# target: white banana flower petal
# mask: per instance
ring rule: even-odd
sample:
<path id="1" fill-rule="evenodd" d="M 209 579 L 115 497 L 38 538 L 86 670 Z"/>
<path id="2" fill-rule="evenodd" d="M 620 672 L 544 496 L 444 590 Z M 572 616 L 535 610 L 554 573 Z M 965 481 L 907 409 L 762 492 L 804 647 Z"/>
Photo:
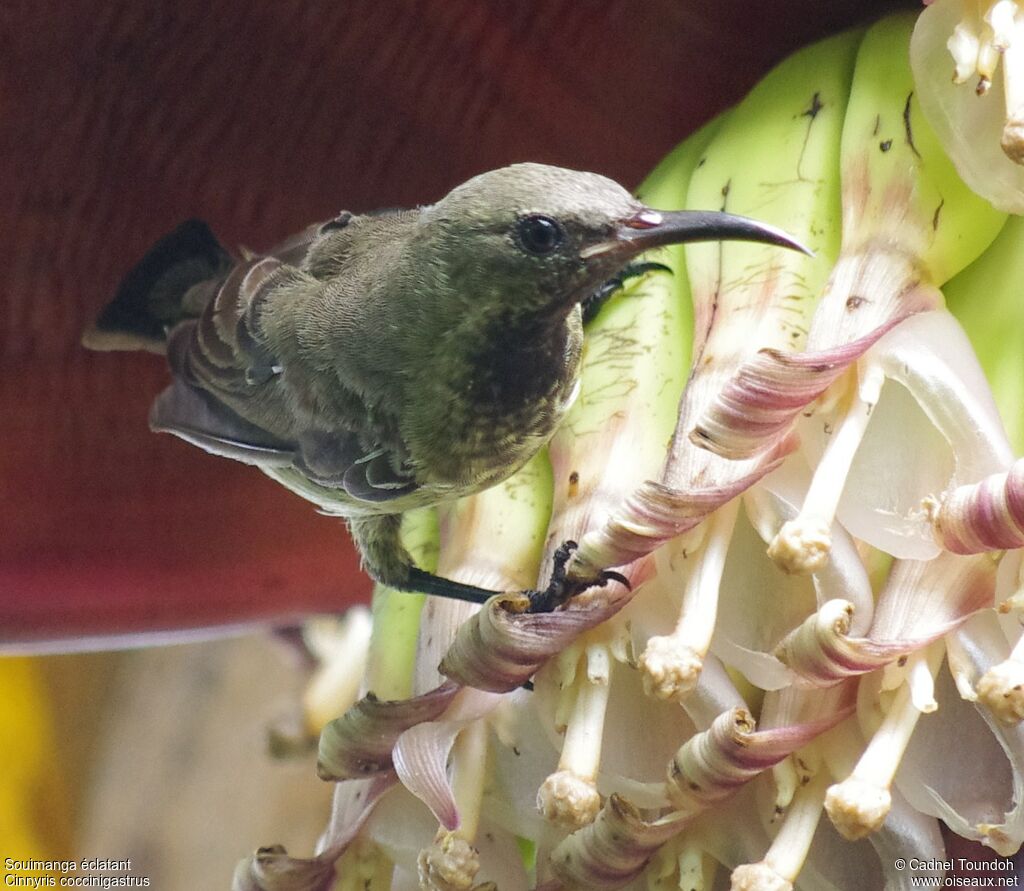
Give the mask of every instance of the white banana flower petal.
<path id="1" fill-rule="evenodd" d="M 892 796 L 892 808 L 881 828 L 868 839 L 875 851 L 885 876 L 885 891 L 909 891 L 920 886 L 914 876 L 940 876 L 945 872 L 941 869 L 921 868 L 913 870 L 897 869 L 895 865 L 900 858 L 909 863 L 914 860 L 922 864 L 943 862 L 946 858 L 946 850 L 937 820 L 915 809 L 897 790 Z M 836 832 L 835 840 L 842 841 Z"/>
<path id="2" fill-rule="evenodd" d="M 679 741 L 693 735 L 698 730 L 684 710 L 674 703 L 649 699 L 644 696 L 640 674 L 634 667 L 615 662 L 610 679 L 610 692 L 604 724 L 606 730 L 602 744 L 598 787 L 603 794 L 619 793 L 640 807 L 656 807 L 665 805 L 664 784 L 665 766 L 678 748 Z M 552 672 L 546 671 L 539 675 L 534 695 L 537 720 L 547 726 L 554 711 L 554 698 L 557 694 Z"/>
<path id="3" fill-rule="evenodd" d="M 743 514 L 732 539 L 722 581 L 717 626 L 711 649 L 722 661 L 740 670 L 748 680 L 762 689 L 772 690 L 787 686 L 794 681 L 793 673 L 772 654 L 782 638 L 816 609 L 816 594 L 810 578 L 785 574 L 767 557 L 764 542 Z"/>
<path id="4" fill-rule="evenodd" d="M 1001 725 L 989 712 L 961 698 L 949 673 L 943 670 L 936 682 L 936 696 L 941 705 L 937 712 L 922 717 L 895 779 L 900 791 L 918 811 L 941 818 L 959 835 L 981 841 L 1003 854 L 1013 854 L 1024 840 L 1024 728 Z M 979 676 L 1010 651 L 993 613 L 983 611 L 954 634 L 969 641 L 965 650 L 979 660 L 973 667 Z M 956 770 L 950 770 L 951 759 L 955 759 Z M 1002 647 L 992 651 L 1001 639 Z"/>
<path id="5" fill-rule="evenodd" d="M 407 730 L 397 739 L 393 752 L 394 769 L 405 787 L 428 806 L 441 825 L 449 830 L 457 829 L 460 823 L 458 809 L 447 771 L 448 757 L 457 735 L 468 724 L 484 717 L 496 708 L 502 699 L 500 695 L 464 687 L 457 695 L 440 718 L 433 721 L 424 721 Z"/>
<path id="6" fill-rule="evenodd" d="M 916 86 L 924 112 L 964 181 L 1000 209 L 1017 214 L 1024 213 L 1024 167 L 1008 157 L 1001 144 L 1008 119 L 1008 109 L 1005 78 L 996 76 L 983 96 L 978 96 L 970 83 L 956 84 L 951 77 L 955 64 L 946 41 L 954 34 L 967 15 L 974 0 L 936 0 L 919 18 L 911 44 L 911 56 Z M 957 78 L 964 82 L 977 72 L 976 63 L 957 60 Z"/>
<path id="7" fill-rule="evenodd" d="M 742 518 L 732 540 L 722 583 L 722 594 L 712 651 L 763 690 L 777 690 L 797 680 L 789 666 L 778 658 L 777 647 L 822 604 L 844 596 L 852 602 L 851 628 L 867 630 L 874 611 L 873 594 L 864 566 L 852 540 L 839 525 L 832 529 L 833 544 L 825 565 L 811 578 L 784 573 L 766 554 L 765 547 L 785 522 L 796 516 L 800 475 L 790 469 L 799 466 L 795 460 L 744 496 L 744 505 L 758 531 Z"/>

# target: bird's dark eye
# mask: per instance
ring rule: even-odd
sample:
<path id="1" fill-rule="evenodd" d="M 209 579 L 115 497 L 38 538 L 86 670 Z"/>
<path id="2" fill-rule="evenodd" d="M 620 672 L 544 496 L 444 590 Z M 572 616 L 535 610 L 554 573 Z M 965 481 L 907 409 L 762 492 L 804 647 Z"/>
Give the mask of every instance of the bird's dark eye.
<path id="1" fill-rule="evenodd" d="M 562 241 L 564 235 L 561 225 L 551 218 L 543 215 L 532 215 L 520 219 L 517 224 L 517 231 L 519 239 L 524 249 L 530 253 L 537 255 L 548 255 L 558 248 Z"/>

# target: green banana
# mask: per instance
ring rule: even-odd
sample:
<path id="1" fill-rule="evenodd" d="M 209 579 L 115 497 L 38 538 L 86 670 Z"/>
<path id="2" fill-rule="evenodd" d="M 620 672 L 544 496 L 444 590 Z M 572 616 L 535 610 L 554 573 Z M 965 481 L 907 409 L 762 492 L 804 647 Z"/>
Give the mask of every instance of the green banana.
<path id="1" fill-rule="evenodd" d="M 550 444 L 555 490 L 552 524 L 558 531 L 554 545 L 600 523 L 639 483 L 660 473 L 672 433 L 689 363 L 687 340 L 692 330 L 691 301 L 682 247 L 677 244 L 646 256 L 640 261 L 666 264 L 672 272 L 655 271 L 626 283 L 621 294 L 607 303 L 587 327 L 579 396 Z M 717 118 L 679 145 L 638 188 L 638 195 L 650 206 L 667 209 L 683 207 L 690 175 L 700 162 L 705 148 L 723 121 Z"/>
<path id="2" fill-rule="evenodd" d="M 782 227 L 813 252 L 813 257 L 743 242 L 691 244 L 686 246 L 687 267 L 697 303 L 695 355 L 709 354 L 716 369 L 731 369 L 731 359 L 748 356 L 752 346 L 790 351 L 802 349 L 815 304 L 839 251 L 840 199 L 838 181 L 840 135 L 849 96 L 855 56 L 863 31 L 850 31 L 801 49 L 778 66 L 731 112 L 705 153 L 705 159 L 691 180 L 686 206 L 724 209 Z"/>
<path id="3" fill-rule="evenodd" d="M 1007 217 L 969 189 L 960 178 L 921 111 L 916 98 L 907 49 L 914 22 L 913 14 L 888 17 L 869 29 L 859 49 L 852 90 L 843 129 L 841 149 L 843 206 L 842 252 L 815 318 L 808 345 L 810 350 L 850 342 L 897 317 L 943 305 L 938 287 L 977 258 L 992 242 Z"/>
<path id="4" fill-rule="evenodd" d="M 801 407 L 823 396 L 819 409 L 833 432 L 798 517 L 785 524 L 770 546 L 770 555 L 788 572 L 811 572 L 823 567 L 831 546 L 830 529 L 845 480 L 883 383 L 882 372 L 862 369 L 860 381 L 845 373 L 888 329 L 915 313 L 942 308 L 944 301 L 938 286 L 972 262 L 993 240 L 1007 217 L 968 189 L 945 154 L 916 102 L 907 49 L 914 17 L 896 14 L 869 28 L 860 46 L 841 141 L 843 221 L 842 248 L 812 321 L 806 356 L 792 364 L 777 360 L 764 376 L 777 381 L 740 407 L 756 416 L 755 400 L 760 399 L 765 410 L 788 402 L 792 407 L 773 416 L 781 429 L 791 424 Z"/>
<path id="5" fill-rule="evenodd" d="M 991 387 L 1015 454 L 1024 452 L 1024 342 L 1020 335 L 1024 305 L 1024 217 L 1011 216 L 995 240 L 981 256 L 943 287 L 948 306 L 967 332 Z"/>
<path id="6" fill-rule="evenodd" d="M 840 196 L 838 183 L 840 135 L 849 95 L 855 55 L 863 32 L 853 30 L 805 48 L 776 67 L 735 110 L 707 152 L 707 162 L 695 173 L 688 196 L 689 207 L 717 206 L 784 227 L 813 252 L 813 257 L 740 243 L 687 245 L 687 265 L 696 298 L 695 376 L 688 387 L 677 436 L 690 435 L 696 444 L 729 458 L 748 457 L 760 450 L 762 439 L 755 430 L 746 436 L 735 428 L 723 437 L 710 424 L 696 424 L 715 400 L 723 385 L 757 349 L 800 350 L 804 345 L 817 299 L 839 251 Z M 686 470 L 664 480 L 671 486 L 684 486 Z M 706 456 L 691 453 L 691 459 L 681 464 L 699 466 Z"/>
<path id="7" fill-rule="evenodd" d="M 605 523 L 584 537 L 571 570 L 582 577 L 608 566 L 623 565 L 653 550 L 662 542 L 699 524 L 708 514 L 765 473 L 779 457 L 768 453 L 754 462 L 734 463 L 707 450 L 715 433 L 693 428 L 728 378 L 765 343 L 788 350 L 801 347 L 815 299 L 838 249 L 839 193 L 839 140 L 859 34 L 851 31 L 802 50 L 775 68 L 726 119 L 704 152 L 687 190 L 687 207 L 722 208 L 781 225 L 816 251 L 814 258 L 745 244 L 687 245 L 685 251 L 694 304 L 694 367 L 680 407 L 672 448 L 661 476 L 662 487 L 644 486 Z M 720 441 L 716 450 L 732 457 L 732 445 Z M 741 433 L 744 447 L 752 441 Z"/>

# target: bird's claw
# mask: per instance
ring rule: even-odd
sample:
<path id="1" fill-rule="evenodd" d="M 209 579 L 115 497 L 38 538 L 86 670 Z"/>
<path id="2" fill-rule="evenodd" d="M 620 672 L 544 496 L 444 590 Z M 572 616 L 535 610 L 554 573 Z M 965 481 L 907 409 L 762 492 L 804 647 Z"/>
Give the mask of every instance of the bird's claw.
<path id="1" fill-rule="evenodd" d="M 611 581 L 616 581 L 630 589 L 631 585 L 626 577 L 620 573 L 609 570 L 602 571 L 595 579 L 572 580 L 567 577 L 566 568 L 573 552 L 579 547 L 575 541 L 568 540 L 561 544 L 554 554 L 552 573 L 547 588 L 541 591 L 526 591 L 530 604 L 528 613 L 549 613 L 584 591 L 593 587 L 603 587 Z"/>

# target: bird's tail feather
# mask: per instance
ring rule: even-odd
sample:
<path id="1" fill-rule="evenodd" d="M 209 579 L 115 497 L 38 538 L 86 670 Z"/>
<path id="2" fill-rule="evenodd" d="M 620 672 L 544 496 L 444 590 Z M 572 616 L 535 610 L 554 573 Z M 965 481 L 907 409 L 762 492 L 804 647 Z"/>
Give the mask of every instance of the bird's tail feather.
<path id="1" fill-rule="evenodd" d="M 83 336 L 83 345 L 93 350 L 145 350 L 164 353 L 168 331 L 182 320 L 198 315 L 205 303 L 215 295 L 217 288 L 234 263 L 233 259 L 219 243 L 206 224 L 198 220 L 190 220 L 183 223 L 155 244 L 123 280 L 114 299 L 102 312 L 94 325 Z"/>

